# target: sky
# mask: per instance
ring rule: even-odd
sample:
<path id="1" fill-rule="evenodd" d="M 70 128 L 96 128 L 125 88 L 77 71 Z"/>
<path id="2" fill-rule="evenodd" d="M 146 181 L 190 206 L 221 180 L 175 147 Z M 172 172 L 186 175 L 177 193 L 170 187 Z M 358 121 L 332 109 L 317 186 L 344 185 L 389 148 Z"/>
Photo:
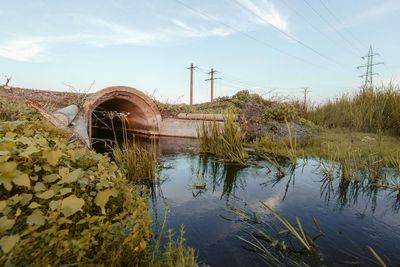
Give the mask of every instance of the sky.
<path id="1" fill-rule="evenodd" d="M 84 0 L 53 1 L 49 0 L 0 0 L 0 83 L 6 82 L 4 76 L 12 76 L 11 86 L 63 91 L 73 87 L 78 91 L 97 91 L 108 86 L 126 85 L 153 95 L 160 100 L 172 103 L 189 101 L 189 66 L 192 62 L 197 68 L 194 74 L 194 102 L 199 103 L 210 99 L 210 82 L 206 80 L 211 67 L 218 71 L 215 86 L 215 96 L 231 95 L 240 90 L 247 89 L 267 97 L 281 97 L 300 98 L 304 87 L 310 87 L 310 99 L 317 102 L 336 97 L 345 92 L 355 92 L 364 80 L 360 77 L 366 70 L 355 68 L 366 63 L 361 57 L 367 54 L 370 46 L 381 55 L 374 57 L 374 61 L 386 63 L 373 68 L 380 75 L 374 77 L 375 84 L 400 81 L 400 34 L 400 0 L 252 0 L 144 0 Z"/>

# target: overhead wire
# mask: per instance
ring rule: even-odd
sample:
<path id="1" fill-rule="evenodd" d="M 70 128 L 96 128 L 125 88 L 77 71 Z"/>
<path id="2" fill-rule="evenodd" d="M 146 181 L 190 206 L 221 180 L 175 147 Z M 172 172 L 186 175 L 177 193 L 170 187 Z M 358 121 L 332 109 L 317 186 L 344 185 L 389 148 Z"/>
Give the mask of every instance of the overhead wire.
<path id="1" fill-rule="evenodd" d="M 299 12 L 294 8 L 289 5 L 286 0 L 281 0 L 281 1 L 285 6 L 293 11 L 297 16 L 301 18 L 312 28 L 322 36 L 327 39 L 331 42 L 340 44 L 343 48 L 345 48 L 345 51 L 352 55 L 354 55 L 354 53 L 351 49 L 351 52 L 346 46 L 342 45 L 343 44 L 339 42 L 333 38 L 332 38 L 317 27 L 307 19 L 304 15 Z"/>
<path id="2" fill-rule="evenodd" d="M 342 25 L 342 26 L 346 31 L 361 47 L 367 47 L 369 46 L 365 46 L 363 42 L 354 35 L 351 31 L 347 29 L 342 21 L 328 6 L 323 0 L 320 0 L 320 1 L 322 5 L 335 20 Z"/>
<path id="3" fill-rule="evenodd" d="M 174 0 L 174 1 L 193 12 L 197 13 L 228 28 L 234 31 L 239 33 L 244 36 L 258 43 L 278 52 L 289 57 L 291 57 L 297 60 L 312 66 L 325 69 L 325 70 L 334 71 L 338 71 L 338 69 L 333 69 L 324 65 L 317 64 L 287 52 L 270 44 L 251 35 L 233 26 L 215 18 L 200 10 L 194 8 L 180 0 Z"/>
<path id="4" fill-rule="evenodd" d="M 330 27 L 353 49 L 358 53 L 363 53 L 360 49 L 354 46 L 339 30 L 333 25 L 323 16 L 310 4 L 308 0 L 303 0 L 303 1 L 314 13 Z"/>
<path id="5" fill-rule="evenodd" d="M 330 57 L 323 54 L 314 48 L 295 37 L 283 30 L 273 24 L 263 17 L 256 13 L 252 11 L 247 7 L 240 3 L 236 1 L 232 1 L 236 4 L 241 7 L 241 8 L 246 10 L 260 19 L 281 33 L 288 38 L 299 44 L 315 54 L 323 58 L 328 61 L 336 64 L 340 66 L 344 64 L 342 64 Z"/>

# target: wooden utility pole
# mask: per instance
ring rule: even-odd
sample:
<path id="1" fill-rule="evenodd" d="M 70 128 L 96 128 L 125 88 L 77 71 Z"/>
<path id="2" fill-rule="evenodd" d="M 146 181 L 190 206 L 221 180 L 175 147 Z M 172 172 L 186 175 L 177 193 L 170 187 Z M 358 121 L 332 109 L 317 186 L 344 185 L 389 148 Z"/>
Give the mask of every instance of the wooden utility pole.
<path id="1" fill-rule="evenodd" d="M 307 94 L 310 92 L 309 87 L 304 87 L 302 93 L 303 91 L 304 95 L 303 110 L 304 114 L 306 114 L 308 109 L 307 108 Z"/>
<path id="2" fill-rule="evenodd" d="M 211 67 L 211 71 L 208 73 L 210 76 L 210 78 L 205 80 L 206 81 L 210 81 L 211 97 L 211 102 L 213 102 L 214 98 L 214 80 L 218 79 L 222 79 L 220 78 L 216 78 L 214 75 L 219 71 L 217 71 L 212 68 Z"/>
<path id="3" fill-rule="evenodd" d="M 192 63 L 188 69 L 190 70 L 190 102 L 189 100 L 191 106 L 192 104 L 193 106 L 193 72 L 197 67 Z"/>

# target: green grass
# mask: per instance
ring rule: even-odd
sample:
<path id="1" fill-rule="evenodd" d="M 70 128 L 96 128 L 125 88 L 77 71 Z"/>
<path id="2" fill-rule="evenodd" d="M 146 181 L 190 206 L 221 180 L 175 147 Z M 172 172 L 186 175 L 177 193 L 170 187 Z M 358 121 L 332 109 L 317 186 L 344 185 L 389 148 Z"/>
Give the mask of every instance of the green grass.
<path id="1" fill-rule="evenodd" d="M 335 128 L 342 127 L 357 131 L 379 133 L 387 133 L 396 135 L 400 135 L 400 91 L 398 85 L 389 84 L 383 86 L 372 88 L 364 88 L 352 95 L 346 94 L 336 99 L 315 108 L 307 115 L 309 119 L 318 125 L 330 128 Z"/>
<path id="2" fill-rule="evenodd" d="M 233 115 L 226 115 L 224 124 L 222 127 L 217 121 L 207 122 L 203 122 L 202 126 L 198 129 L 199 147 L 201 153 L 211 154 L 228 162 L 235 163 L 245 166 L 248 155 L 244 148 L 244 133 L 240 129 Z"/>
<path id="3" fill-rule="evenodd" d="M 157 161 L 155 153 L 155 149 L 148 150 L 138 144 L 134 141 L 127 142 L 120 145 L 116 145 L 112 148 L 112 152 L 113 158 L 117 165 L 119 167 L 129 180 L 137 183 L 144 182 L 153 182 L 157 179 L 156 175 Z"/>

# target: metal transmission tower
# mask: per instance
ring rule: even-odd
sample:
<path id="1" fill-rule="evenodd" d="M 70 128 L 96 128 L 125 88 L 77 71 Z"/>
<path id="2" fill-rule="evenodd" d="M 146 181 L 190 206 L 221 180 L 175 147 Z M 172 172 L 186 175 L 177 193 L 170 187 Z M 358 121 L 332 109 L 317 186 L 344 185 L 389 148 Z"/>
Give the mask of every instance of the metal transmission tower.
<path id="1" fill-rule="evenodd" d="M 374 73 L 373 70 L 373 66 L 377 65 L 384 64 L 383 62 L 373 62 L 373 57 L 379 55 L 379 53 L 373 53 L 372 46 L 372 44 L 369 49 L 368 55 L 361 57 L 364 61 L 367 57 L 367 64 L 356 67 L 358 69 L 366 68 L 366 72 L 364 75 L 360 75 L 361 78 L 365 78 L 364 86 L 367 88 L 372 88 L 373 84 L 373 76 L 375 75 L 379 75 L 378 73 Z"/>

